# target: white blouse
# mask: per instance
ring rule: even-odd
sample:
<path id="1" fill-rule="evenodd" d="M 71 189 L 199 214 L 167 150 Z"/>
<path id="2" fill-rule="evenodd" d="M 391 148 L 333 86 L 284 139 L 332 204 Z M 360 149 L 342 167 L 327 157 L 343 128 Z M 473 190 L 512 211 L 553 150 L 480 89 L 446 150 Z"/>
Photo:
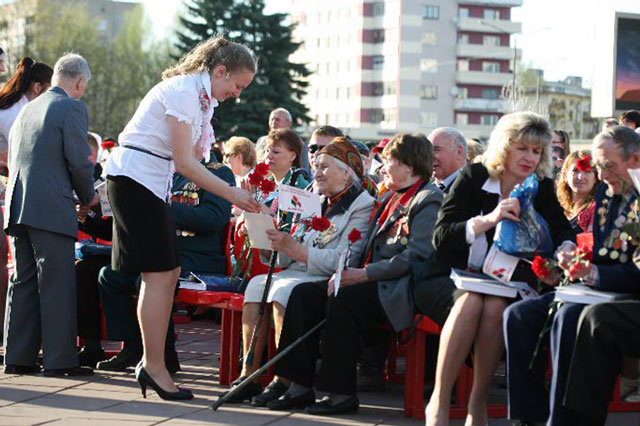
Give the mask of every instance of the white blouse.
<path id="1" fill-rule="evenodd" d="M 8 152 L 8 142 L 10 130 L 19 113 L 22 109 L 29 101 L 27 97 L 23 95 L 15 104 L 8 108 L 0 111 L 0 152 L 5 151 L 3 152 Z"/>
<path id="2" fill-rule="evenodd" d="M 168 201 L 171 195 L 172 178 L 175 171 L 174 163 L 171 159 L 173 150 L 169 131 L 168 116 L 172 116 L 182 122 L 189 124 L 191 128 L 192 144 L 201 146 L 204 157 L 208 160 L 211 144 L 216 140 L 211 124 L 213 112 L 218 103 L 211 95 L 210 75 L 206 72 L 201 73 L 176 76 L 160 82 L 150 90 L 140 103 L 134 115 L 118 138 L 119 146 L 109 156 L 105 169 L 107 176 L 127 176 L 144 186 L 161 199 Z M 149 153 L 123 147 L 130 146 L 145 150 Z M 210 102 L 204 101 L 205 96 Z"/>

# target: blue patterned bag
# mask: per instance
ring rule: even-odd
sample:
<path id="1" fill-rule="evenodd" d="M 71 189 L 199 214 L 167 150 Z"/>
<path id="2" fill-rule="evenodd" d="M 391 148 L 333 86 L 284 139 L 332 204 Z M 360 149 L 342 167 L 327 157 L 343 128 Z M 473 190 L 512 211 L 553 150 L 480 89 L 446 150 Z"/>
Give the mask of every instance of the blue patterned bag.
<path id="1" fill-rule="evenodd" d="M 499 250 L 510 255 L 529 257 L 533 254 L 550 254 L 554 251 L 549 226 L 543 217 L 534 210 L 534 200 L 538 190 L 538 179 L 534 173 L 521 184 L 517 185 L 510 194 L 510 198 L 517 198 L 520 203 L 520 222 L 504 219 L 500 220 L 496 228 L 494 243 Z"/>

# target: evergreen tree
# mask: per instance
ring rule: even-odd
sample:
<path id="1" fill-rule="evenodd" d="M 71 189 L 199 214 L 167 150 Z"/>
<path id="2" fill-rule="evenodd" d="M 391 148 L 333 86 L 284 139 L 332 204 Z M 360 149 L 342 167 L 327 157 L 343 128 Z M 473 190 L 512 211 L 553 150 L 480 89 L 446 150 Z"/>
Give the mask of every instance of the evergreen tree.
<path id="1" fill-rule="evenodd" d="M 253 50 L 259 61 L 258 70 L 251 85 L 244 90 L 239 100 L 232 99 L 221 104 L 214 113 L 213 124 L 218 139 L 226 139 L 233 135 L 245 136 L 255 141 L 268 131 L 268 118 L 270 111 L 278 107 L 283 107 L 290 111 L 295 121 L 309 122 L 308 110 L 301 102 L 308 83 L 303 79 L 310 74 L 305 65 L 292 63 L 288 57 L 297 50 L 300 44 L 292 41 L 292 27 L 285 24 L 287 14 L 264 15 L 264 0 L 190 0 L 186 5 L 186 15 L 180 18 L 183 29 L 178 32 L 177 47 L 181 54 L 186 53 L 199 42 L 218 34 L 224 34 L 226 38 L 246 45 Z"/>

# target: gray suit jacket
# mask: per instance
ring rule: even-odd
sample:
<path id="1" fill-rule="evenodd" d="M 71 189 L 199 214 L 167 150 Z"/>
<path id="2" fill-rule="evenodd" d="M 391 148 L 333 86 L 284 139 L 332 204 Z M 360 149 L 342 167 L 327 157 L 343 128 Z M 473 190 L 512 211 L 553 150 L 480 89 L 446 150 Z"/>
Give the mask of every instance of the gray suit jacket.
<path id="1" fill-rule="evenodd" d="M 94 166 L 89 159 L 91 153 L 88 144 L 88 116 L 85 104 L 69 97 L 64 90 L 55 86 L 25 106 L 14 123 L 9 138 L 9 181 L 7 186 L 4 228 L 10 233 L 9 226 L 20 224 L 77 238 L 78 225 L 73 196 L 74 189 L 81 204 L 87 204 L 94 198 L 93 177 Z"/>
<path id="2" fill-rule="evenodd" d="M 409 327 L 414 316 L 414 305 L 410 288 L 411 269 L 414 262 L 429 258 L 435 250 L 432 244 L 432 235 L 438 212 L 443 200 L 443 194 L 432 181 L 421 186 L 406 208 L 399 206 L 389 217 L 381 228 L 378 224 L 378 219 L 392 195 L 384 195 L 380 206 L 373 218 L 368 231 L 364 257 L 373 248 L 371 262 L 366 267 L 368 277 L 373 281 L 377 281 L 379 298 L 387 316 L 395 330 L 399 331 Z M 402 237 L 397 238 L 396 226 L 401 226 L 408 226 L 407 244 L 402 244 Z"/>

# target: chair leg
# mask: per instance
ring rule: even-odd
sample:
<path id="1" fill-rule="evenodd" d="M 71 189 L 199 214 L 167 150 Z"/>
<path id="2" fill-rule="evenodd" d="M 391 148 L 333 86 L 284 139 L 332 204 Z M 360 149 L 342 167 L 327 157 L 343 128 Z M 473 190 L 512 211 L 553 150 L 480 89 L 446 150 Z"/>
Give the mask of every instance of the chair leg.
<path id="1" fill-rule="evenodd" d="M 424 377 L 425 363 L 426 333 L 416 329 L 414 336 L 411 338 L 407 345 L 405 373 L 405 396 L 404 400 L 405 408 L 404 407 L 405 414 L 417 419 L 424 419 Z"/>
<path id="2" fill-rule="evenodd" d="M 231 381 L 229 380 L 231 359 L 230 358 L 230 349 L 232 337 L 231 334 L 232 310 L 222 308 L 222 313 L 221 328 L 220 355 L 219 378 L 219 385 L 228 385 Z"/>

